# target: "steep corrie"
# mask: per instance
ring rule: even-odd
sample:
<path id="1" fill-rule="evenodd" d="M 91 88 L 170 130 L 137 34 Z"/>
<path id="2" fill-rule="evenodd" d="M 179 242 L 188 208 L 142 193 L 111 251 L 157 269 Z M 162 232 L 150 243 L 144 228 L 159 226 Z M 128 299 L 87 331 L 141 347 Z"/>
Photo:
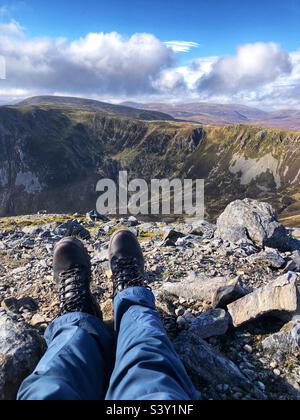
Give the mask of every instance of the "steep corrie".
<path id="1" fill-rule="evenodd" d="M 9 215 L 31 213 L 44 209 L 53 212 L 85 211 L 95 207 L 97 196 L 95 188 L 97 182 L 101 177 L 117 178 L 120 169 L 128 170 L 130 178 L 171 178 L 175 177 L 206 178 L 206 200 L 208 216 L 213 219 L 231 200 L 247 197 L 268 200 L 287 216 L 300 213 L 300 133 L 239 125 L 222 127 L 206 126 L 170 121 L 142 121 L 76 107 L 58 107 L 20 106 L 16 107 L 1 107 L 0 112 L 0 215 Z"/>

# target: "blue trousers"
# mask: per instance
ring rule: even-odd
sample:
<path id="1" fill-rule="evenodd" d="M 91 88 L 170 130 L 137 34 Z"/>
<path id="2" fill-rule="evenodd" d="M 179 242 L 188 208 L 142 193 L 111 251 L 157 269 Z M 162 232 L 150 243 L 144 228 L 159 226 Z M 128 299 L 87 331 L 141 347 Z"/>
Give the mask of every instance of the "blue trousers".
<path id="1" fill-rule="evenodd" d="M 184 367 L 167 336 L 155 306 L 155 299 L 153 293 L 144 288 L 137 287 L 123 291 L 116 296 L 114 304 L 115 310 L 116 344 L 114 338 L 102 321 L 90 315 L 79 313 L 72 313 L 63 316 L 54 321 L 46 331 L 45 336 L 48 346 L 48 350 L 32 374 L 22 384 L 18 394 L 19 400 L 141 400 L 198 400 L 198 394 L 186 372 Z"/>

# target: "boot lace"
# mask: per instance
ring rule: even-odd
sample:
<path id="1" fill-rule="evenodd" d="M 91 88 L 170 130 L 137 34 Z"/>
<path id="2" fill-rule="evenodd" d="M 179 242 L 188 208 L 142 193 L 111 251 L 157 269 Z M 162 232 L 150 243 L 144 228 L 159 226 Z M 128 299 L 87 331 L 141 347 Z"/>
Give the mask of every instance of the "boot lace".
<path id="1" fill-rule="evenodd" d="M 113 296 L 115 296 L 117 292 L 122 291 L 127 288 L 134 287 L 144 287 L 151 291 L 151 289 L 145 279 L 144 275 L 141 271 L 137 259 L 134 257 L 126 257 L 118 258 L 116 257 L 112 259 L 111 265 L 113 274 L 114 288 L 114 292 Z"/>
<path id="2" fill-rule="evenodd" d="M 76 266 L 71 269 L 67 271 L 60 273 L 60 291 L 59 289 L 60 297 L 60 308 L 62 314 L 73 312 L 86 312 L 90 306 L 91 300 L 90 292 L 87 286 L 86 277 L 90 275 L 84 267 Z"/>

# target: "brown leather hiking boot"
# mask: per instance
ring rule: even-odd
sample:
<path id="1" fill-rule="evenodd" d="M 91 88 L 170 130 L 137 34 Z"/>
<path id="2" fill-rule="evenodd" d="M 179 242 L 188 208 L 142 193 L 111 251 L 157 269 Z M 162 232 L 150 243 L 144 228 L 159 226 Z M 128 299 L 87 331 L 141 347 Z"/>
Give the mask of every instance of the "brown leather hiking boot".
<path id="1" fill-rule="evenodd" d="M 113 276 L 114 296 L 119 292 L 131 287 L 145 287 L 151 290 L 151 289 L 145 280 L 144 259 L 142 250 L 138 241 L 133 233 L 128 230 L 120 230 L 113 235 L 110 242 L 109 251 L 109 257 L 111 269 Z"/>
<path id="2" fill-rule="evenodd" d="M 99 306 L 96 302 L 90 291 L 91 275 L 91 264 L 90 257 L 82 242 L 72 237 L 66 237 L 56 244 L 54 255 L 54 281 L 59 285 L 60 301 L 60 307 L 61 315 L 74 312 L 80 312 L 89 314 L 97 317 L 101 319 L 102 317 L 101 311 Z"/>

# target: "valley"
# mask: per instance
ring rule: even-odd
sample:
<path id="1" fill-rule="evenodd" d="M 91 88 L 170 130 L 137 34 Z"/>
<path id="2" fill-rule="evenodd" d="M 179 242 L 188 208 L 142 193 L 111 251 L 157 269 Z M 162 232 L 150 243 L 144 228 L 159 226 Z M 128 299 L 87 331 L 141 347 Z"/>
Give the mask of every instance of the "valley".
<path id="1" fill-rule="evenodd" d="M 238 198 L 254 198 L 271 203 L 278 211 L 283 221 L 291 222 L 292 227 L 299 227 L 300 201 L 300 132 L 281 129 L 268 129 L 253 125 L 236 124 L 228 125 L 202 125 L 190 122 L 182 122 L 161 118 L 168 118 L 167 114 L 156 113 L 152 110 L 150 115 L 124 107 L 120 109 L 109 103 L 105 109 L 103 104 L 69 98 L 52 99 L 48 97 L 26 101 L 16 106 L 0 107 L 0 216 L 31 214 L 44 209 L 51 213 L 85 212 L 95 207 L 97 196 L 95 186 L 99 179 L 107 177 L 116 180 L 120 170 L 127 170 L 130 178 L 141 178 L 149 181 L 154 178 L 176 178 L 205 179 L 206 219 L 214 221 L 228 203 Z"/>

